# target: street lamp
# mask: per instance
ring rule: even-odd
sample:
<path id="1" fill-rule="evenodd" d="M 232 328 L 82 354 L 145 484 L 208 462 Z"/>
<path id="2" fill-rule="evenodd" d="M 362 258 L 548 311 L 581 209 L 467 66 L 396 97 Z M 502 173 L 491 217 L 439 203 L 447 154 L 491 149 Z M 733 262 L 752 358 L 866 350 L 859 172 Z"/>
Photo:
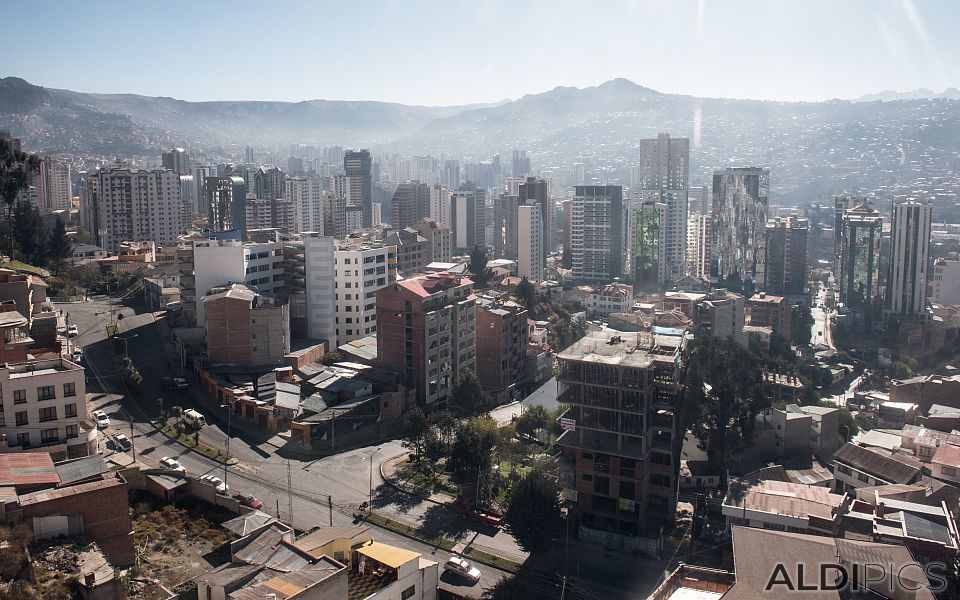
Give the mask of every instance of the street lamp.
<path id="1" fill-rule="evenodd" d="M 233 410 L 231 404 L 221 404 L 220 407 L 226 409 L 228 413 L 228 425 L 226 445 L 226 450 L 227 458 L 225 459 L 223 464 L 224 468 L 224 481 L 225 487 L 227 482 L 227 461 L 229 460 L 230 450 L 230 444 L 232 424 L 232 414 Z"/>
<path id="2" fill-rule="evenodd" d="M 138 338 L 139 334 L 134 334 L 128 338 L 118 335 L 118 338 L 123 341 L 124 349 L 124 354 L 125 358 L 129 359 L 128 348 L 128 339 Z"/>

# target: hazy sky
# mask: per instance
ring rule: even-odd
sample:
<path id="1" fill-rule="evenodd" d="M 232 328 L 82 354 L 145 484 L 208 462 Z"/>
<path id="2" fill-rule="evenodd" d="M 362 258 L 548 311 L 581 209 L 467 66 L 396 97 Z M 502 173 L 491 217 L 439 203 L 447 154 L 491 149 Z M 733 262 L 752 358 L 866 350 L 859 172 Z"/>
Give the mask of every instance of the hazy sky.
<path id="1" fill-rule="evenodd" d="M 0 76 L 16 75 L 39 85 L 90 92 L 127 92 L 192 100 L 241 100 L 365 99 L 436 105 L 491 101 L 545 91 L 559 85 L 590 86 L 619 76 L 664 92 L 761 99 L 803 99 L 848 98 L 886 89 L 960 87 L 960 3 L 953 0 L 636 0 L 631 2 L 546 0 L 285 1 L 208 0 L 149 2 L 47 2 L 0 0 L 4 54 Z"/>

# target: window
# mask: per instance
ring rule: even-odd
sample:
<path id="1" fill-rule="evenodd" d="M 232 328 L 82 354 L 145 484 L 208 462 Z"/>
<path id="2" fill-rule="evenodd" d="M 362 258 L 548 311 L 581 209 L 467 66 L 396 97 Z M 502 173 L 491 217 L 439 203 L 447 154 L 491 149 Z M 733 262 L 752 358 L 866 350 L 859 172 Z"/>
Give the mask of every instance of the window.
<path id="1" fill-rule="evenodd" d="M 41 430 L 41 443 L 48 443 L 55 442 L 59 441 L 59 434 L 57 428 L 50 428 Z"/>
<path id="2" fill-rule="evenodd" d="M 837 466 L 837 470 L 841 473 L 848 475 L 851 475 L 852 473 L 851 469 L 845 465 L 839 464 Z"/>
<path id="3" fill-rule="evenodd" d="M 670 487 L 670 477 L 665 475 L 655 473 L 650 475 L 650 481 L 651 485 L 663 487 Z"/>
<path id="4" fill-rule="evenodd" d="M 609 478 L 605 477 L 597 477 L 594 481 L 594 493 L 605 495 L 609 495 L 610 491 L 610 482 Z"/>
<path id="5" fill-rule="evenodd" d="M 340 551 L 335 551 L 334 554 L 334 560 L 335 560 L 342 563 L 344 560 L 344 552 Z"/>
<path id="6" fill-rule="evenodd" d="M 588 474 L 584 473 L 586 474 L 582 474 L 582 480 L 587 481 L 591 481 L 593 480 L 593 476 L 592 474 Z"/>
<path id="7" fill-rule="evenodd" d="M 63 385 L 64 393 L 64 397 L 71 397 L 76 396 L 76 392 L 75 383 L 70 382 Z"/>
<path id="8" fill-rule="evenodd" d="M 65 429 L 67 439 L 71 439 L 79 437 L 78 426 L 76 425 L 68 425 Z"/>
<path id="9" fill-rule="evenodd" d="M 858 478 L 861 482 L 865 482 L 865 483 L 869 482 L 869 478 L 866 474 L 862 473 L 858 473 Z"/>
<path id="10" fill-rule="evenodd" d="M 27 411 L 20 411 L 15 413 L 15 422 L 17 426 L 25 426 L 29 424 Z"/>
<path id="11" fill-rule="evenodd" d="M 57 419 L 57 414 L 56 407 L 46 407 L 40 409 L 39 418 L 39 422 L 46 422 L 53 421 Z"/>
<path id="12" fill-rule="evenodd" d="M 14 404 L 21 404 L 26 403 L 26 397 L 25 390 L 21 389 L 19 390 L 14 390 L 13 396 L 14 400 Z"/>
<path id="13" fill-rule="evenodd" d="M 41 386 L 37 388 L 38 401 L 49 400 L 55 398 L 55 386 Z"/>
<path id="14" fill-rule="evenodd" d="M 30 446 L 30 433 L 17 433 L 17 445 L 25 448 Z"/>
<path id="15" fill-rule="evenodd" d="M 631 481 L 621 481 L 619 485 L 619 497 L 624 499 L 635 500 L 635 484 Z"/>
<path id="16" fill-rule="evenodd" d="M 415 595 L 416 586 L 414 585 L 402 591 L 401 596 L 401 600 L 407 600 Z"/>
<path id="17" fill-rule="evenodd" d="M 956 468 L 944 465 L 941 465 L 941 475 L 948 476 L 952 477 L 956 475 Z"/>
<path id="18" fill-rule="evenodd" d="M 66 404 L 64 408 L 65 408 L 65 417 L 68 418 L 77 416 L 76 404 Z"/>

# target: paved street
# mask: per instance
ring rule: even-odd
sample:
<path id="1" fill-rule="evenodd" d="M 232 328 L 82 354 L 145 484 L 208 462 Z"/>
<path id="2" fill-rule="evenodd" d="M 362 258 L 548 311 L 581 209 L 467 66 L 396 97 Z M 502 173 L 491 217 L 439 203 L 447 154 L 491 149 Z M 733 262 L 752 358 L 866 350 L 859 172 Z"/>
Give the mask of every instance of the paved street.
<path id="1" fill-rule="evenodd" d="M 811 332 L 811 344 L 814 345 L 820 343 L 825 345 L 832 349 L 836 349 L 832 338 L 831 321 L 830 323 L 831 312 L 826 308 L 825 303 L 828 294 L 833 294 L 833 291 L 825 287 L 821 287 L 818 292 L 811 310 L 811 315 L 814 320 Z"/>
<path id="2" fill-rule="evenodd" d="M 250 493 L 261 499 L 267 511 L 303 530 L 326 525 L 347 525 L 354 521 L 352 508 L 370 497 L 371 457 L 373 453 L 372 485 L 378 512 L 414 522 L 428 518 L 426 526 L 440 522 L 430 504 L 405 497 L 394 497 L 379 475 L 379 463 L 405 451 L 398 442 L 389 442 L 378 447 L 362 448 L 329 457 L 311 460 L 289 460 L 266 450 L 262 439 L 249 440 L 233 435 L 229 449 L 239 462 L 225 471 L 231 493 Z M 106 336 L 106 326 L 110 319 L 111 308 L 107 298 L 95 298 L 89 302 L 61 306 L 81 332 L 74 342 L 83 349 L 88 378 L 88 410 L 104 409 L 111 418 L 111 426 L 104 432 L 109 436 L 122 432 L 132 436 L 137 461 L 154 468 L 164 456 L 177 457 L 191 475 L 214 473 L 223 478 L 225 474 L 223 466 L 170 440 L 150 426 L 144 413 L 124 389 L 120 365 Z M 173 375 L 154 314 L 148 312 L 139 314 L 129 307 L 117 307 L 120 336 L 127 340 L 128 353 L 144 379 L 139 386 L 147 410 L 154 413 L 153 401 L 160 397 L 166 405 L 196 406 L 191 393 L 163 391 L 161 378 Z M 444 587 L 475 596 L 504 576 L 500 570 L 482 566 L 483 577 L 478 585 L 465 586 L 463 581 L 448 573 L 440 576 Z M 444 562 L 450 554 L 376 527 L 374 536 L 385 542 L 412 549 Z M 211 445 L 225 447 L 225 415 L 219 417 L 204 411 L 212 423 L 202 431 L 201 439 Z M 112 443 L 100 440 L 106 460 L 125 465 L 133 462 L 132 452 L 117 452 Z"/>

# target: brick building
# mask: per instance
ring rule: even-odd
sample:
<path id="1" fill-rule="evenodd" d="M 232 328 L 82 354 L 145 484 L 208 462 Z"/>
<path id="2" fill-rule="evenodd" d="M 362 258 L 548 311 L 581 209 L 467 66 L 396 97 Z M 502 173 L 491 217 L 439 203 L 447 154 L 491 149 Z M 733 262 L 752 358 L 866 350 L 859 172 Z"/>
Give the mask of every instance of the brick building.
<path id="1" fill-rule="evenodd" d="M 774 334 L 778 334 L 788 341 L 791 339 L 791 326 L 792 306 L 787 298 L 763 293 L 759 293 L 751 297 L 747 303 L 747 311 L 749 315 L 749 325 L 756 327 L 770 327 Z"/>
<path id="2" fill-rule="evenodd" d="M 378 366 L 399 373 L 401 386 L 416 389 L 416 404 L 430 411 L 444 408 L 456 381 L 457 374 L 463 369 L 475 370 L 476 350 L 475 297 L 473 293 L 473 282 L 466 277 L 447 273 L 437 273 L 417 276 L 388 285 L 377 293 L 376 303 L 378 348 Z"/>
<path id="3" fill-rule="evenodd" d="M 477 297 L 476 324 L 476 371 L 481 385 L 499 403 L 504 403 L 509 401 L 514 390 L 523 385 L 526 378 L 526 354 L 528 342 L 527 310 L 522 306 L 501 296 L 482 295 Z"/>
<path id="4" fill-rule="evenodd" d="M 228 287 L 212 289 L 211 294 L 203 297 L 206 316 L 207 347 L 209 360 L 214 363 L 253 366 L 279 364 L 290 351 L 289 307 L 285 305 L 274 306 L 272 300 L 258 294 L 243 284 L 234 284 Z"/>
<path id="5" fill-rule="evenodd" d="M 686 336 L 607 331 L 593 331 L 558 355 L 559 402 L 571 406 L 565 415 L 568 430 L 557 440 L 565 454 L 574 458 L 581 537 L 615 544 L 626 543 L 624 539 L 657 530 L 657 523 L 672 523 L 675 513 L 676 491 L 683 431 L 680 414 L 684 386 L 680 382 L 685 360 Z"/>

